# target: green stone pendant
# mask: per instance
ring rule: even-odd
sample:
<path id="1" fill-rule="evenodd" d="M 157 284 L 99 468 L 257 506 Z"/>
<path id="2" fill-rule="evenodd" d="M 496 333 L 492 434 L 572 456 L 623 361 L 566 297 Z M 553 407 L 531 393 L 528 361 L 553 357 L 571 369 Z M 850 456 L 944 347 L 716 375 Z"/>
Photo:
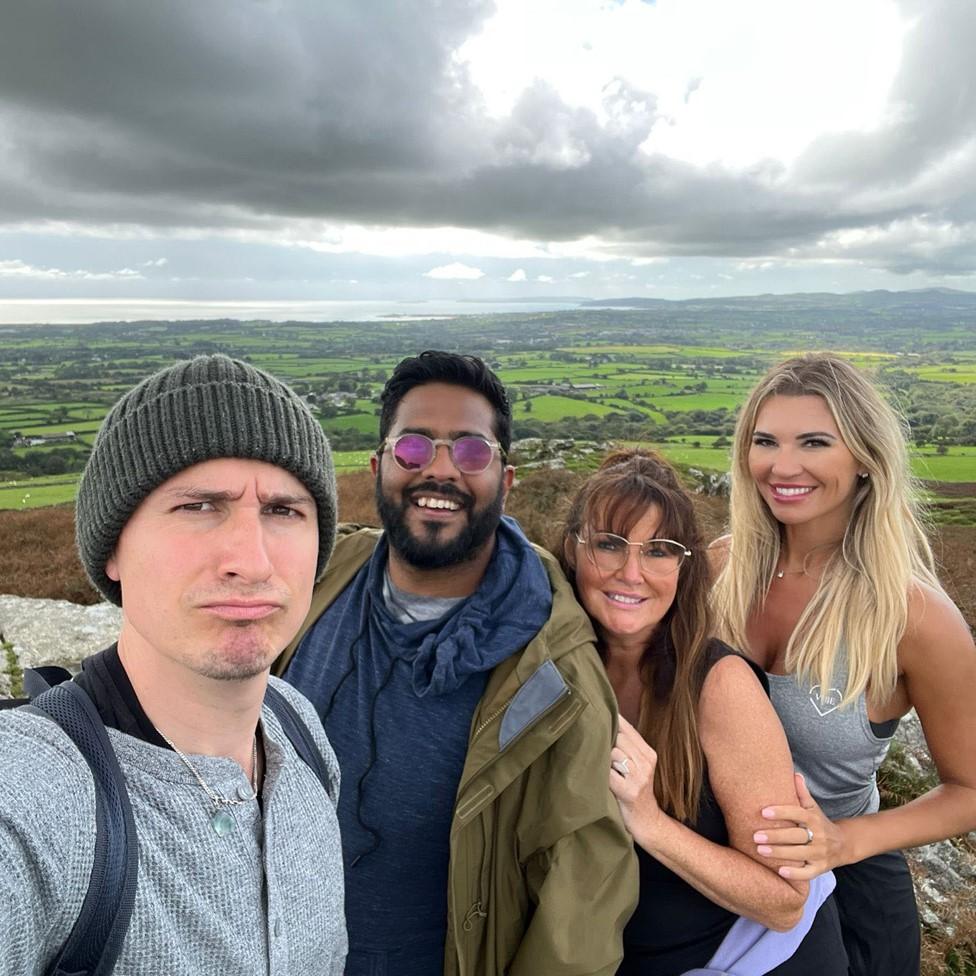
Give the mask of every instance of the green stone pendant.
<path id="1" fill-rule="evenodd" d="M 215 833 L 219 836 L 223 836 L 234 830 L 236 825 L 235 821 L 231 814 L 223 808 L 218 808 L 211 817 L 211 825 Z"/>

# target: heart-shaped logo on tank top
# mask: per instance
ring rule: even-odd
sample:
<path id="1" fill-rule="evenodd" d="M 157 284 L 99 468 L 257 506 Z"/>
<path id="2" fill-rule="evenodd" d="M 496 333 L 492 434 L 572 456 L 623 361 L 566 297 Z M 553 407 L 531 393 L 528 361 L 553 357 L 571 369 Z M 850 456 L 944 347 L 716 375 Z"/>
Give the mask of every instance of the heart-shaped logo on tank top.
<path id="1" fill-rule="evenodd" d="M 821 717 L 824 717 L 835 710 L 840 706 L 843 696 L 841 691 L 836 688 L 830 688 L 826 696 L 821 695 L 821 686 L 817 685 L 810 688 L 809 700 Z"/>

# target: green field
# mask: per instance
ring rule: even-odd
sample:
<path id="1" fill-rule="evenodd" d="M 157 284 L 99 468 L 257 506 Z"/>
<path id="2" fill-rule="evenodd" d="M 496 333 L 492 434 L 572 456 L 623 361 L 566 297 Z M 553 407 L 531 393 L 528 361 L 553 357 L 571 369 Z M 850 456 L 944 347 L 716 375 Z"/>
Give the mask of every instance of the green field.
<path id="1" fill-rule="evenodd" d="M 562 419 L 592 415 L 603 417 L 619 411 L 616 407 L 609 407 L 587 399 L 576 399 L 553 395 L 541 395 L 528 400 L 519 400 L 514 406 L 513 417 L 530 417 L 543 422 Z M 531 402 L 531 409 L 527 406 Z"/>
<path id="2" fill-rule="evenodd" d="M 75 498 L 78 475 L 64 475 L 5 482 L 0 482 L 0 509 L 21 509 L 36 508 L 72 502 Z"/>
<path id="3" fill-rule="evenodd" d="M 115 399 L 156 368 L 197 354 L 219 352 L 243 358 L 281 377 L 307 396 L 334 445 L 340 471 L 364 467 L 377 438 L 379 394 L 393 367 L 402 357 L 429 347 L 474 353 L 490 363 L 507 387 L 513 402 L 514 437 L 573 439 L 594 442 L 651 440 L 678 463 L 714 470 L 726 469 L 729 451 L 720 445 L 730 439 L 737 409 L 754 383 L 772 363 L 807 348 L 832 348 L 866 371 L 905 416 L 919 444 L 946 444 L 946 454 L 921 446 L 912 462 L 917 475 L 925 480 L 976 483 L 976 363 L 972 323 L 954 309 L 919 320 L 915 304 L 909 311 L 860 311 L 856 302 L 834 318 L 825 317 L 821 296 L 761 296 L 746 306 L 730 300 L 711 307 L 678 303 L 649 310 L 609 309 L 499 315 L 473 314 L 456 319 L 334 323 L 235 321 L 130 323 L 16 327 L 0 330 L 0 479 L 0 507 L 13 508 L 68 501 L 98 423 Z M 33 447 L 13 446 L 12 434 L 54 435 L 70 430 L 77 440 Z M 349 395 L 337 404 L 329 394 Z"/>
<path id="4" fill-rule="evenodd" d="M 736 394 L 706 393 L 656 397 L 653 401 L 656 407 L 663 411 L 680 411 L 703 410 L 707 411 L 719 409 L 734 410 L 742 402 L 742 397 Z"/>
<path id="5" fill-rule="evenodd" d="M 375 434 L 378 428 L 378 418 L 372 413 L 368 414 L 356 413 L 327 419 L 322 421 L 322 425 L 328 435 L 329 431 L 338 430 L 354 429 L 366 433 Z"/>
<path id="6" fill-rule="evenodd" d="M 0 482 L 0 510 L 36 508 L 73 502 L 75 498 L 79 476 L 75 474 Z M 371 451 L 348 451 L 346 452 L 334 452 L 333 457 L 336 473 L 345 473 L 368 469 Z"/>
<path id="7" fill-rule="evenodd" d="M 960 447 L 951 447 L 945 455 L 940 455 L 927 451 L 914 453 L 912 459 L 912 470 L 917 477 L 926 480 L 976 484 L 976 447 Z"/>

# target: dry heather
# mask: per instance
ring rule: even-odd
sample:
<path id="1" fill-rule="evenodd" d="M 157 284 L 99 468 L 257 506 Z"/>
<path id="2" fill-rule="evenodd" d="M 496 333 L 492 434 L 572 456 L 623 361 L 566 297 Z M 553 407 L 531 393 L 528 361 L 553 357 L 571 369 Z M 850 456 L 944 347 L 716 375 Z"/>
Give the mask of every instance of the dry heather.
<path id="1" fill-rule="evenodd" d="M 73 507 L 63 506 L 25 511 L 0 511 L 0 593 L 24 596 L 63 599 L 82 604 L 96 603 L 99 597 L 86 580 L 74 548 Z M 506 510 L 519 520 L 530 539 L 551 548 L 558 538 L 560 524 L 572 495 L 583 479 L 579 474 L 559 469 L 535 471 L 519 481 L 510 496 Z M 944 525 L 933 530 L 933 545 L 949 595 L 957 602 L 971 627 L 976 626 L 976 525 Z M 373 479 L 367 470 L 338 477 L 340 520 L 374 525 L 378 524 L 374 501 Z M 728 507 L 724 499 L 696 495 L 696 505 L 706 538 L 714 538 L 724 529 Z"/>

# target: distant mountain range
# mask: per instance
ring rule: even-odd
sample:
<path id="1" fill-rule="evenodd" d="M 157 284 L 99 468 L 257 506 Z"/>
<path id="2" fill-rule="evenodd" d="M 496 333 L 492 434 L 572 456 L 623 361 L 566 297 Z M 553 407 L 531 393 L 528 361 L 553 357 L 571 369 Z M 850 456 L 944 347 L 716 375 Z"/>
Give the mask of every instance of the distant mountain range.
<path id="1" fill-rule="evenodd" d="M 811 348 L 828 345 L 843 348 L 851 342 L 898 351 L 918 350 L 933 345 L 952 352 L 976 350 L 976 292 L 941 288 L 900 291 L 876 290 L 843 294 L 825 293 L 767 294 L 751 296 L 687 299 L 678 301 L 638 297 L 584 301 L 577 308 L 576 315 L 610 316 L 618 323 L 641 322 L 644 328 L 658 329 L 671 328 L 688 337 L 704 327 L 716 334 L 731 329 L 738 338 L 762 335 L 771 331 L 793 336 L 795 341 Z"/>
<path id="2" fill-rule="evenodd" d="M 698 310 L 709 312 L 725 310 L 766 312 L 791 310 L 807 312 L 813 310 L 844 312 L 888 311 L 894 309 L 917 311 L 935 309 L 945 311 L 970 312 L 976 309 L 976 293 L 944 287 L 901 291 L 877 290 L 839 294 L 826 292 L 777 294 L 672 300 L 636 297 L 580 301 L 580 307 L 587 308 Z"/>

